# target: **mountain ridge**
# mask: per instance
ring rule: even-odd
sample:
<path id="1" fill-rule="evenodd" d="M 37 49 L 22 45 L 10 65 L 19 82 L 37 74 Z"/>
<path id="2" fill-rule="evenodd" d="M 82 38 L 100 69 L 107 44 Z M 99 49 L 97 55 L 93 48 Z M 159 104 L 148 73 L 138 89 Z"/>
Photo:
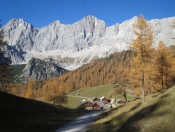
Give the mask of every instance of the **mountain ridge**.
<path id="1" fill-rule="evenodd" d="M 60 66 L 69 70 L 73 70 L 83 65 L 84 64 L 88 63 L 92 60 L 105 57 L 115 52 L 124 50 L 128 49 L 128 46 L 131 42 L 136 36 L 133 32 L 133 24 L 137 21 L 137 17 L 127 20 L 122 23 L 117 23 L 111 26 L 107 27 L 104 21 L 97 18 L 93 16 L 87 16 L 72 24 L 63 24 L 59 21 L 55 21 L 46 26 L 39 28 L 37 28 L 26 22 L 22 19 L 14 19 L 10 20 L 7 24 L 2 27 L 5 33 L 5 41 L 11 46 L 18 51 L 22 51 L 24 54 L 19 54 L 12 58 L 12 64 L 25 64 L 33 57 L 44 60 L 46 60 L 50 58 L 55 60 L 55 63 L 58 63 Z M 157 41 L 164 40 L 168 47 L 174 44 L 174 40 L 171 40 L 171 36 L 173 36 L 173 31 L 171 25 L 175 20 L 175 17 L 169 17 L 171 18 L 158 19 L 154 19 L 149 21 L 154 33 L 155 37 L 154 42 L 154 46 L 159 42 Z M 70 63 L 64 62 L 65 61 L 59 62 L 65 58 L 68 58 L 72 60 Z"/>
<path id="2" fill-rule="evenodd" d="M 39 27 L 32 25 L 32 23 L 26 21 L 25 19 L 21 18 L 13 18 L 10 20 L 4 25 L 2 26 L 4 26 L 9 22 L 13 20 L 17 20 L 22 21 L 28 24 L 29 24 L 37 29 L 39 29 L 49 26 L 47 25 L 51 25 L 53 23 L 57 23 L 65 25 L 71 25 L 76 23 L 87 17 L 93 17 L 99 19 L 97 20 L 102 20 L 100 19 L 92 15 L 88 15 L 88 16 L 83 17 L 79 20 L 69 24 L 61 23 L 61 21 L 59 20 L 55 20 L 51 22 L 44 26 Z M 175 16 L 170 16 L 172 17 L 166 17 L 158 19 L 160 18 L 158 18 L 147 20 L 148 21 L 157 21 L 158 20 L 159 21 L 167 19 L 174 19 L 175 17 Z M 116 24 L 120 24 L 131 19 L 139 17 L 137 16 L 133 16 L 133 17 L 129 19 L 122 22 L 117 22 L 114 24 L 107 26 L 105 27 L 110 27 L 116 25 Z M 106 22 L 103 20 L 101 21 L 103 21 Z"/>

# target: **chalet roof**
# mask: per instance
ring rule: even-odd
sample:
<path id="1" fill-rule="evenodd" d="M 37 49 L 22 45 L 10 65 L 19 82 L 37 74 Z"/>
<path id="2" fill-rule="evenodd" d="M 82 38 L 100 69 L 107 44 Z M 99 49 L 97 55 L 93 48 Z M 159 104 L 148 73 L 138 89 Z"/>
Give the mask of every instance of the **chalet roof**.
<path id="1" fill-rule="evenodd" d="M 103 107 L 105 105 L 101 102 L 95 102 L 97 103 L 93 103 L 99 105 L 101 107 Z"/>
<path id="2" fill-rule="evenodd" d="M 105 98 L 104 96 L 100 98 L 101 100 Z"/>
<path id="3" fill-rule="evenodd" d="M 80 103 L 80 105 L 84 104 L 88 102 L 87 100 L 83 99 Z"/>
<path id="4" fill-rule="evenodd" d="M 85 99 L 84 99 L 80 102 L 85 102 L 87 100 Z"/>
<path id="5" fill-rule="evenodd" d="M 99 98 L 102 100 L 105 99 L 109 100 L 107 98 L 103 96 L 104 97 Z"/>
<path id="6" fill-rule="evenodd" d="M 95 97 L 92 97 L 92 100 L 96 99 L 100 99 L 99 98 Z"/>

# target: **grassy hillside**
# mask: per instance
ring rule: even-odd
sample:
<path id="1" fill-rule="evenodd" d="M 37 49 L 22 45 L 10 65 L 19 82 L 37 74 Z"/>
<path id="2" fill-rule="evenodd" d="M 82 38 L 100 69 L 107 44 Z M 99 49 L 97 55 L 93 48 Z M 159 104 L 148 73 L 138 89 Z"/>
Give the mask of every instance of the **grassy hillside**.
<path id="1" fill-rule="evenodd" d="M 116 108 L 103 114 L 99 120 L 94 123 L 92 129 L 89 131 L 96 132 L 104 132 L 108 130 L 110 130 L 113 132 L 127 132 L 131 131 L 132 132 L 174 132 L 175 128 L 175 93 L 175 86 L 174 86 L 164 93 L 163 94 L 159 93 L 153 94 L 146 97 L 146 102 L 142 104 L 141 100 L 134 101 L 129 103 L 125 106 L 118 108 Z"/>
<path id="2" fill-rule="evenodd" d="M 66 123 L 73 120 L 84 113 L 85 111 L 76 110 L 72 110 L 64 108 L 57 108 L 56 106 L 52 106 L 48 104 L 41 102 L 27 99 L 19 97 L 9 94 L 1 92 L 0 93 L 0 125 L 1 123 L 0 131 L 7 132 L 13 131 L 14 132 L 38 132 L 40 131 L 45 132 L 52 131 L 62 126 Z"/>
<path id="3" fill-rule="evenodd" d="M 68 96 L 68 104 L 64 106 L 66 107 L 71 108 L 77 108 L 82 100 L 87 98 L 96 97 L 100 97 L 105 96 L 107 97 L 112 94 L 113 85 L 111 84 L 107 85 L 103 85 L 94 87 L 86 88 L 81 88 L 69 93 Z M 80 96 L 76 96 L 76 93 L 80 93 Z"/>
<path id="4" fill-rule="evenodd" d="M 94 86 L 96 87 L 81 88 L 74 91 L 68 94 L 68 105 L 67 103 L 66 107 L 71 108 L 77 108 L 82 100 L 88 98 L 97 97 L 99 98 L 103 96 L 108 97 L 110 97 L 112 94 L 112 98 L 121 98 L 125 99 L 120 95 L 117 95 L 113 93 L 113 89 L 114 85 L 112 84 L 106 84 L 108 85 Z M 132 95 L 128 94 L 127 95 L 129 102 L 130 100 L 134 100 L 135 99 Z M 76 93 L 80 93 L 80 95 L 78 96 L 76 96 Z"/>
<path id="5" fill-rule="evenodd" d="M 93 87 L 81 88 L 70 93 L 70 95 L 76 95 L 76 93 L 80 93 L 81 96 L 90 97 L 100 97 L 104 96 L 106 97 L 111 95 L 112 93 L 113 85 L 111 84 L 107 84 L 109 85 L 105 85 L 97 86 Z"/>
<path id="6" fill-rule="evenodd" d="M 19 76 L 22 72 L 26 65 L 27 64 L 22 64 L 20 65 L 12 65 L 10 66 L 12 70 L 13 80 L 13 81 L 18 82 L 19 81 L 18 78 Z"/>

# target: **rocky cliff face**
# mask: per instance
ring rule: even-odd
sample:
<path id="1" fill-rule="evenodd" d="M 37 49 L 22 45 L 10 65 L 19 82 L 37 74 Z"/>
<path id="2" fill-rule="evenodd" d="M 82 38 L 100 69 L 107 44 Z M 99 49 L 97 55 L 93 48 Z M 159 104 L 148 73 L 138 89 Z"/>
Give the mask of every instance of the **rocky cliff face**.
<path id="1" fill-rule="evenodd" d="M 2 27 L 5 33 L 5 39 L 9 45 L 9 55 L 13 64 L 17 64 L 26 63 L 33 57 L 38 58 L 44 60 L 53 59 L 56 63 L 59 62 L 59 65 L 70 70 L 78 68 L 82 65 L 87 63 L 94 59 L 104 57 L 114 52 L 123 50 L 128 48 L 128 46 L 135 37 L 133 30 L 133 25 L 137 20 L 137 16 L 120 24 L 116 24 L 107 28 L 104 21 L 100 20 L 95 17 L 91 16 L 87 16 L 81 20 L 70 25 L 66 25 L 62 24 L 58 21 L 53 22 L 47 26 L 41 28 L 37 28 L 26 22 L 22 19 L 14 19 L 10 20 L 7 24 Z M 172 26 L 174 21 L 175 21 L 175 17 L 158 20 L 153 20 L 149 21 L 154 33 L 155 38 L 154 43 L 155 45 L 161 40 L 165 42 L 167 46 L 173 45 L 175 40 L 171 39 L 174 35 Z"/>
<path id="2" fill-rule="evenodd" d="M 55 76 L 57 76 L 61 74 L 66 71 L 66 70 L 62 68 L 57 66 L 54 62 L 48 62 L 34 58 L 32 58 L 27 64 L 19 77 L 20 82 L 21 81 L 25 81 L 24 82 L 29 78 L 36 80 L 45 80 Z"/>

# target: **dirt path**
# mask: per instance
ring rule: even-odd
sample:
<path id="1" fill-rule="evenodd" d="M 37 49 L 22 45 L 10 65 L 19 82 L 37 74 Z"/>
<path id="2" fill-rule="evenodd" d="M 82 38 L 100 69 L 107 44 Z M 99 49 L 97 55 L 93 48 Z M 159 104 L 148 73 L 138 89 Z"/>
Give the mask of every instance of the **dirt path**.
<path id="1" fill-rule="evenodd" d="M 104 111 L 100 110 L 96 110 L 91 112 L 90 112 L 78 118 L 64 126 L 64 127 L 57 130 L 55 131 L 58 132 L 84 132 L 88 130 L 90 126 L 90 122 L 91 123 L 96 120 L 99 115 Z"/>

